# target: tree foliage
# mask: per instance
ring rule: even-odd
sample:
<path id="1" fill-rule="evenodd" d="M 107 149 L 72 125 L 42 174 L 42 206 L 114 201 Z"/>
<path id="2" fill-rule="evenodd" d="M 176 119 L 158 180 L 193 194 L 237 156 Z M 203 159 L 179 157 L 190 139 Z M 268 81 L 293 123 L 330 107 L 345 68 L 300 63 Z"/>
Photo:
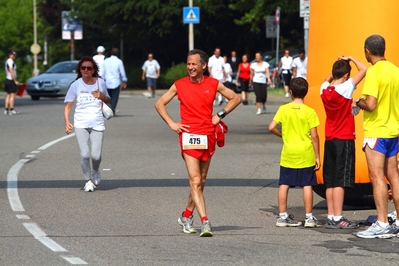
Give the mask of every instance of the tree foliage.
<path id="1" fill-rule="evenodd" d="M 121 56 L 127 66 L 135 69 L 139 68 L 146 58 L 148 53 L 152 52 L 164 70 L 171 66 L 185 61 L 188 48 L 188 25 L 183 24 L 182 11 L 183 7 L 188 6 L 188 0 L 36 0 L 38 8 L 38 42 L 43 49 L 44 37 L 48 42 L 48 60 L 50 65 L 70 58 L 70 42 L 61 38 L 61 11 L 69 11 L 81 19 L 83 26 L 83 40 L 75 40 L 75 58 L 79 58 L 85 55 L 94 55 L 97 46 L 102 45 L 107 49 L 107 56 L 111 47 L 118 47 L 121 51 Z M 234 48 L 239 54 L 248 53 L 251 59 L 255 52 L 271 50 L 275 45 L 272 39 L 266 39 L 265 32 L 265 18 L 269 15 L 273 15 L 277 6 L 281 6 L 280 32 L 281 48 L 286 46 L 299 47 L 303 45 L 303 23 L 299 15 L 299 0 L 193 0 L 193 5 L 200 7 L 200 23 L 194 25 L 194 47 L 199 48 L 211 54 L 215 47 L 220 47 L 223 54 L 229 54 Z M 12 47 L 18 51 L 18 68 L 27 68 L 30 74 L 34 66 L 26 58 L 30 53 L 30 46 L 33 42 L 33 31 L 32 20 L 33 0 L 0 0 L 0 21 L 3 26 L 0 30 L 1 49 L 0 54 L 5 58 L 7 49 Z M 42 71 L 44 66 L 40 65 Z"/>
<path id="2" fill-rule="evenodd" d="M 1 57 L 4 63 L 8 58 L 8 50 L 13 49 L 17 52 L 16 64 L 17 66 L 17 77 L 20 82 L 24 82 L 28 76 L 29 78 L 33 70 L 33 65 L 30 51 L 30 47 L 33 43 L 33 0 L 13 0 L 15 1 L 0 0 L 0 25 L 3 25 L 0 29 L 0 59 Z M 5 78 L 5 70 L 3 66 L 1 73 L 4 81 Z M 38 28 L 42 25 L 39 23 Z"/>

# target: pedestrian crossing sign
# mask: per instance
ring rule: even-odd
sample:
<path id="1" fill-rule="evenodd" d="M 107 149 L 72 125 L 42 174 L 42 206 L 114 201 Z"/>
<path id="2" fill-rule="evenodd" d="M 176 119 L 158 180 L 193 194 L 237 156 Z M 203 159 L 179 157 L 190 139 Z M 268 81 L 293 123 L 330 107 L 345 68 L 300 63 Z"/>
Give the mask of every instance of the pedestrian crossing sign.
<path id="1" fill-rule="evenodd" d="M 199 7 L 184 7 L 183 10 L 183 23 L 186 24 L 191 24 L 189 23 L 195 24 L 199 24 L 200 20 L 200 11 Z"/>

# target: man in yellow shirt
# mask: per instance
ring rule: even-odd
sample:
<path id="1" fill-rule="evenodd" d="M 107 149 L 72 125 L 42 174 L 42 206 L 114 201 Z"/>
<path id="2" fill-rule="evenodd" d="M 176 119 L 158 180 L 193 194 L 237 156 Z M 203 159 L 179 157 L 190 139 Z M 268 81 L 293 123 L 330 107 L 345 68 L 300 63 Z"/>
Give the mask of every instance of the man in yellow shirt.
<path id="1" fill-rule="evenodd" d="M 363 149 L 365 153 L 368 166 L 368 172 L 373 188 L 373 194 L 377 212 L 377 221 L 365 231 L 358 232 L 357 236 L 363 238 L 389 238 L 399 232 L 399 221 L 391 226 L 388 221 L 388 188 L 384 177 L 387 178 L 392 188 L 392 196 L 397 212 L 399 209 L 399 174 L 396 157 L 398 153 L 399 119 L 399 68 L 386 60 L 384 55 L 385 49 L 385 41 L 383 37 L 379 35 L 372 35 L 365 40 L 364 52 L 367 60 L 372 65 L 367 72 L 362 93 L 364 97 L 356 100 L 357 106 L 364 110 L 364 119 L 363 124 L 365 132 L 364 136 Z"/>

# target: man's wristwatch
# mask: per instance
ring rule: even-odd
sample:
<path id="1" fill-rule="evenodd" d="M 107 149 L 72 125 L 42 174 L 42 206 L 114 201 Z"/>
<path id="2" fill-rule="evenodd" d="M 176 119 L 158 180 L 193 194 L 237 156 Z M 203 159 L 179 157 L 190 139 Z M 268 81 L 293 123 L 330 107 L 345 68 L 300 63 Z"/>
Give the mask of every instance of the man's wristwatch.
<path id="1" fill-rule="evenodd" d="M 356 102 L 357 107 L 359 103 L 362 98 L 357 98 L 359 99 L 356 99 L 355 104 Z"/>
<path id="2" fill-rule="evenodd" d="M 218 113 L 217 111 L 217 116 L 221 118 L 224 118 L 226 116 L 227 112 L 225 109 L 220 110 Z"/>

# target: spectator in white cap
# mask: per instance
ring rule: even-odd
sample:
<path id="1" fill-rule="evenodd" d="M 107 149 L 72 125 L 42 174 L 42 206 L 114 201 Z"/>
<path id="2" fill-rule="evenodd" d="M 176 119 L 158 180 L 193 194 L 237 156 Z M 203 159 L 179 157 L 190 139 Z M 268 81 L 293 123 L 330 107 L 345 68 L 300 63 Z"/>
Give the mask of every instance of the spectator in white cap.
<path id="1" fill-rule="evenodd" d="M 93 55 L 93 60 L 95 61 L 98 66 L 99 71 L 98 72 L 100 77 L 103 77 L 103 65 L 105 58 L 104 54 L 105 50 L 106 49 L 102 46 L 98 46 L 97 51 L 98 54 L 94 56 Z"/>

